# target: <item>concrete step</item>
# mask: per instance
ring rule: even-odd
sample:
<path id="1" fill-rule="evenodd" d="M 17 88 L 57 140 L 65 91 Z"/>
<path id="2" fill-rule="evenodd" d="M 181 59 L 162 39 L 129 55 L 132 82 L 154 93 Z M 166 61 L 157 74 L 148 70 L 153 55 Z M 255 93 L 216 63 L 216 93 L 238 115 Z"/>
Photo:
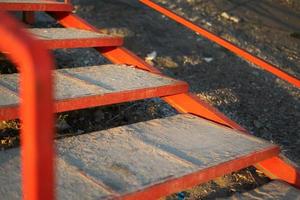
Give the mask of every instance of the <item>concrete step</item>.
<path id="1" fill-rule="evenodd" d="M 193 186 L 210 180 L 222 175 L 244 168 L 263 160 L 277 155 L 279 151 L 278 147 L 268 142 L 188 114 L 181 114 L 166 118 L 152 120 L 83 135 L 65 138 L 57 141 L 58 199 L 108 199 L 122 197 L 126 199 L 155 199 Z M 19 149 L 12 149 L 0 152 L 0 194 L 2 199 L 20 199 L 20 162 Z"/>
<path id="2" fill-rule="evenodd" d="M 73 9 L 73 5 L 62 2 L 47 0 L 0 0 L 0 10 L 15 11 L 58 11 L 71 12 Z"/>
<path id="3" fill-rule="evenodd" d="M 31 28 L 33 29 L 28 29 L 33 35 L 44 42 L 46 46 L 50 49 L 67 48 L 76 48 L 97 47 L 108 47 L 121 46 L 123 43 L 123 38 L 95 32 L 83 30 L 72 28 Z"/>
<path id="4" fill-rule="evenodd" d="M 179 81 L 163 76 L 147 72 L 147 71 L 137 69 L 131 66 L 121 65 L 113 65 L 108 65 L 62 69 L 54 71 L 55 87 L 55 97 L 56 101 L 55 106 L 55 111 L 60 112 L 119 103 L 133 101 L 148 98 L 152 98 L 184 93 L 188 91 L 188 87 L 185 82 Z M 14 74 L 2 74 L 0 77 L 0 120 L 5 120 L 18 118 L 19 90 L 19 73 Z"/>

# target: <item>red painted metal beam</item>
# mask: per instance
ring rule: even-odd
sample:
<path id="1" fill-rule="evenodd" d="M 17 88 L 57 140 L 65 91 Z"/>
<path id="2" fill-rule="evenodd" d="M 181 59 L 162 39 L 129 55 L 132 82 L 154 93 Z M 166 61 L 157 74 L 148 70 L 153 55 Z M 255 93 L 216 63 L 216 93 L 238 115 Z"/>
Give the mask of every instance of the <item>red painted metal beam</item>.
<path id="1" fill-rule="evenodd" d="M 254 166 L 256 167 L 262 171 L 269 177 L 273 179 L 278 179 L 283 180 L 300 189 L 300 169 L 296 167 L 292 167 L 294 166 L 288 162 L 290 161 L 285 161 L 285 158 L 275 157 L 268 159 L 261 162 Z"/>
<path id="2" fill-rule="evenodd" d="M 177 83 L 165 86 L 157 87 L 142 89 L 138 89 L 129 91 L 119 92 L 93 96 L 86 96 L 78 98 L 71 99 L 61 100 L 55 102 L 55 112 L 62 112 L 81 109 L 99 106 L 109 105 L 126 102 L 133 101 L 150 98 L 159 97 L 187 92 L 188 90 L 188 85 L 184 82 L 177 82 Z M 7 120 L 19 118 L 18 105 L 13 105 L 0 108 L 0 120 Z"/>
<path id="3" fill-rule="evenodd" d="M 39 42 L 31 38 L 27 32 L 22 28 L 20 24 L 4 13 L 0 11 L 0 35 L 6 37 L 0 37 L 0 52 L 11 52 L 7 56 L 16 64 L 21 73 L 21 95 L 22 99 L 21 110 L 21 119 L 22 123 L 21 134 L 21 149 L 22 179 L 23 199 L 34 200 L 49 200 L 54 199 L 54 178 L 55 180 L 54 169 L 53 119 L 52 108 L 52 81 L 51 70 L 53 66 L 52 61 L 48 53 Z"/>
<path id="4" fill-rule="evenodd" d="M 300 80 L 293 76 L 283 71 L 276 66 L 275 66 L 268 62 L 260 58 L 253 55 L 247 51 L 238 47 L 232 43 L 222 38 L 203 28 L 194 24 L 191 22 L 179 16 L 173 12 L 155 3 L 150 0 L 140 0 L 140 3 L 141 2 L 157 11 L 179 23 L 212 41 L 227 49 L 243 58 L 248 61 L 275 75 L 276 76 L 295 86 L 296 87 L 300 88 Z"/>
<path id="5" fill-rule="evenodd" d="M 202 117 L 215 122 L 235 129 L 244 131 L 246 129 L 243 128 L 235 122 L 231 120 L 211 106 L 209 105 L 199 98 L 192 95 L 193 94 L 184 93 L 184 94 L 169 96 L 164 98 L 168 103 L 179 111 L 183 113 L 191 113 L 197 116 Z M 259 169 L 263 170 L 268 175 L 272 174 L 272 178 L 276 177 L 277 178 L 285 181 L 295 186 L 296 187 L 300 188 L 300 184 L 298 180 L 300 179 L 300 170 L 293 166 L 293 165 L 286 162 L 280 157 L 276 157 L 271 159 L 272 162 L 258 163 Z M 124 48 L 117 47 L 115 48 L 96 48 L 100 53 L 113 62 L 118 63 L 125 63 L 137 66 L 138 68 L 146 70 L 155 73 L 160 73 L 160 71 L 153 67 L 148 64 L 133 53 L 128 50 Z M 69 13 L 49 12 L 50 15 L 57 19 L 60 24 L 66 27 L 71 27 L 80 29 L 97 31 L 97 29 L 83 20 L 77 16 Z M 274 168 L 276 165 L 281 166 L 280 170 Z M 280 171 L 285 171 L 288 173 L 283 173 Z"/>
<path id="6" fill-rule="evenodd" d="M 138 68 L 156 73 L 161 74 L 159 70 L 158 70 L 154 67 L 148 64 L 143 60 L 125 48 L 119 47 L 107 47 L 101 48 L 99 47 L 95 49 L 98 50 L 101 54 L 112 62 L 116 64 L 125 64 L 129 65 L 138 66 Z M 89 24 L 85 21 L 79 17 L 74 14 L 66 12 L 48 12 L 48 14 L 55 18 L 59 23 L 65 27 L 77 28 L 80 29 L 98 32 L 100 32 L 97 28 Z"/>
<path id="7" fill-rule="evenodd" d="M 174 95 L 170 97 L 164 97 L 163 99 L 177 110 L 182 113 L 188 113 L 196 115 L 209 120 L 228 127 L 233 128 L 242 132 L 247 132 L 244 128 L 240 126 L 235 122 L 226 117 L 226 116 L 216 109 L 198 97 L 192 94 L 177 94 L 179 95 Z"/>
<path id="8" fill-rule="evenodd" d="M 73 10 L 73 6 L 70 4 L 65 4 L 67 3 L 49 1 L 30 3 L 20 1 L 18 2 L 0 2 L 0 10 L 4 11 L 8 10 L 6 11 L 63 11 L 70 12 Z"/>
<path id="9" fill-rule="evenodd" d="M 105 37 L 101 38 L 92 38 L 72 39 L 61 39 L 45 40 L 41 39 L 45 46 L 49 49 L 69 48 L 82 48 L 93 47 L 97 47 L 101 46 L 102 47 L 121 46 L 123 43 L 123 38 L 119 37 Z"/>
<path id="10" fill-rule="evenodd" d="M 133 200 L 140 199 L 155 200 L 160 198 L 164 196 L 170 195 L 179 191 L 184 191 L 182 190 L 187 189 L 199 184 L 204 183 L 217 177 L 219 177 L 244 168 L 249 166 L 254 163 L 256 163 L 271 157 L 278 155 L 280 150 L 276 147 L 272 148 L 253 153 L 253 154 L 245 156 L 235 160 L 231 160 L 221 164 L 192 173 L 182 177 L 151 186 L 143 190 L 132 193 L 121 197 L 121 199 L 126 200 Z"/>

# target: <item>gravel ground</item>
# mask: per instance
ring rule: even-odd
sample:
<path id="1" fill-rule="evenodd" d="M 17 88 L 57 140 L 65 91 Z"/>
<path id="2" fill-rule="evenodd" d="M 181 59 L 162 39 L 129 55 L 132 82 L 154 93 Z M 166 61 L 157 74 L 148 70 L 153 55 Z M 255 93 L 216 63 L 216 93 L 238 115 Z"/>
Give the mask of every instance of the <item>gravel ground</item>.
<path id="1" fill-rule="evenodd" d="M 133 0 L 99 1 L 86 0 L 82 1 L 74 1 L 79 15 L 104 31 L 126 37 L 125 46 L 132 50 L 142 57 L 145 57 L 154 50 L 158 56 L 151 62 L 165 73 L 175 78 L 187 81 L 190 85 L 192 91 L 219 109 L 232 119 L 238 122 L 254 134 L 279 144 L 283 147 L 283 153 L 298 164 L 300 163 L 299 133 L 300 109 L 300 91 L 270 74 L 243 60 L 221 47 L 199 36 Z M 197 0 L 182 1 L 155 0 L 180 14 L 220 35 L 277 65 L 288 72 L 298 75 L 300 68 L 299 50 L 300 40 L 293 35 L 300 32 L 299 15 L 300 5 L 299 1 L 289 1 L 269 0 L 262 3 L 258 1 L 232 1 L 221 0 L 217 1 Z M 236 23 L 221 16 L 223 12 L 238 18 L 240 22 Z M 258 6 L 263 3 L 266 14 L 253 8 Z M 281 14 L 276 16 L 275 11 Z"/>
<path id="2" fill-rule="evenodd" d="M 228 51 L 171 21 L 134 0 L 74 0 L 77 14 L 105 32 L 126 37 L 125 46 L 145 59 L 149 53 L 156 52 L 157 56 L 150 62 L 169 76 L 186 81 L 190 84 L 192 91 L 257 136 L 261 137 L 280 145 L 285 155 L 296 163 L 300 165 L 300 134 L 298 130 L 300 126 L 300 90 L 295 88 L 234 55 Z M 197 24 L 201 25 L 219 35 L 276 65 L 295 76 L 300 77 L 300 23 L 300 2 L 296 0 L 268 0 L 262 1 L 226 0 L 155 0 Z M 58 137 L 65 137 L 71 134 L 81 134 L 116 126 L 171 115 L 177 112 L 158 99 L 151 99 L 137 102 L 65 113 L 58 115 Z M 260 185 L 268 181 L 258 170 L 251 168 L 218 179 L 184 192 L 187 199 L 210 199 L 227 196 L 234 192 L 248 190 Z M 58 68 L 82 66 L 107 63 L 109 62 L 92 49 L 88 50 L 75 49 L 54 51 Z M 19 126 L 17 121 L 0 122 L 0 134 L 4 147 L 18 145 L 16 133 Z M 45 26 L 49 19 L 41 15 L 39 27 Z M 14 71 L 9 67 L 5 67 L 0 73 L 10 73 Z M 177 199 L 176 194 L 166 199 Z M 50 26 L 58 26 L 54 23 Z"/>

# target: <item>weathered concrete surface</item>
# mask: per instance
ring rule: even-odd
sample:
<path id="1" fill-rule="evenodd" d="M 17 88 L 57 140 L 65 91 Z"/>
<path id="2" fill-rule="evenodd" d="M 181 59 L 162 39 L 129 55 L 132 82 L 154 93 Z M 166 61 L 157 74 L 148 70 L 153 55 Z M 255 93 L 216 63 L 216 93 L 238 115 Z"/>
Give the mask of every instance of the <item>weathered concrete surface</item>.
<path id="1" fill-rule="evenodd" d="M 147 72 L 142 70 L 139 70 L 133 67 L 122 65 L 106 65 L 86 67 L 63 69 L 58 70 L 54 72 L 56 84 L 56 100 L 59 100 L 75 98 L 87 96 L 103 95 L 109 93 L 114 93 L 138 89 L 158 87 L 178 83 L 176 80 Z M 0 106 L 14 105 L 18 102 L 16 94 L 18 94 L 19 88 L 19 74 L 4 74 L 0 76 Z"/>
<path id="2" fill-rule="evenodd" d="M 90 31 L 77 29 L 73 28 L 32 28 L 27 30 L 30 31 L 30 32 L 40 39 L 45 40 L 58 40 L 77 39 L 93 39 L 109 37 L 114 37 L 108 35 Z"/>
<path id="3" fill-rule="evenodd" d="M 57 141 L 58 165 L 58 189 L 59 199 L 81 199 L 83 194 L 85 199 L 99 199 L 113 195 L 130 193 L 160 183 L 170 180 L 232 160 L 240 158 L 266 149 L 275 148 L 275 145 L 248 135 L 240 134 L 233 130 L 190 115 L 176 115 L 171 117 L 143 122 L 78 136 L 70 137 Z M 20 192 L 20 173 L 18 148 L 0 152 L 0 183 L 1 187 L 0 194 L 4 199 L 18 199 Z"/>

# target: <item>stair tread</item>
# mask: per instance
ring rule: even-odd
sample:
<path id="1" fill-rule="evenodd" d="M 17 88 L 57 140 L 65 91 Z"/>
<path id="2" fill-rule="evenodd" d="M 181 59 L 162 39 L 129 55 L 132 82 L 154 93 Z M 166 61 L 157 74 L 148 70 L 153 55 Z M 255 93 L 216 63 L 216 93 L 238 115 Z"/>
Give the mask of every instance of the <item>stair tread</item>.
<path id="1" fill-rule="evenodd" d="M 64 2 L 60 2 L 48 0 L 49 1 L 45 0 L 0 0 L 0 3 L 4 2 L 7 3 L 44 3 L 55 4 L 59 3 L 60 4 L 64 4 Z"/>
<path id="2" fill-rule="evenodd" d="M 62 2 L 47 0 L 0 0 L 0 10 L 20 11 L 69 11 L 69 12 L 73 10 L 73 6 L 70 4 L 69 4 Z"/>
<path id="3" fill-rule="evenodd" d="M 81 182 L 71 187 L 68 179 L 58 181 L 60 186 L 65 182 L 66 186 L 58 189 L 60 199 L 66 199 L 66 192 L 72 191 L 81 195 L 77 188 L 81 188 L 81 184 L 96 184 L 99 188 L 91 194 L 85 192 L 86 199 L 93 198 L 88 195 L 99 195 L 99 199 L 114 196 L 146 195 L 145 198 L 160 194 L 158 190 L 154 192 L 154 188 L 174 192 L 218 176 L 224 164 L 239 160 L 239 167 L 243 168 L 267 158 L 278 154 L 278 147 L 268 142 L 236 131 L 188 114 L 181 114 L 173 116 L 119 127 L 83 135 L 66 138 L 57 141 L 57 156 L 59 161 L 58 169 L 62 171 L 61 161 L 75 172 L 81 174 Z M 11 200 L 12 193 L 20 195 L 19 183 L 20 177 L 18 155 L 18 150 L 13 149 L 0 152 L 0 184 L 5 186 L 0 189 L 1 196 Z M 229 165 L 228 172 L 236 170 L 233 166 Z M 138 199 L 142 199 L 141 196 L 133 196 Z M 65 167 L 65 171 L 70 170 Z M 193 178 L 188 177 L 193 174 Z"/>
<path id="4" fill-rule="evenodd" d="M 187 84 L 183 82 L 135 68 L 131 66 L 107 64 L 107 65 L 63 69 L 55 70 L 54 73 L 56 86 L 55 87 L 56 111 L 59 112 L 84 108 L 111 104 L 137 100 L 147 98 L 151 98 L 187 92 L 188 90 Z M 14 74 L 2 74 L 0 77 L 0 96 L 5 98 L 0 98 L 0 119 L 6 120 L 12 117 L 8 115 L 13 115 L 11 109 L 17 110 L 19 99 L 18 95 L 19 87 L 19 73 Z"/>
<path id="5" fill-rule="evenodd" d="M 90 31 L 73 28 L 32 28 L 28 29 L 31 33 L 39 39 L 46 43 L 46 46 L 51 49 L 58 48 L 71 48 L 88 47 L 92 47 L 115 46 L 121 46 L 123 43 L 123 38 L 109 35 Z"/>
<path id="6" fill-rule="evenodd" d="M 279 181 L 271 181 L 271 182 L 255 189 L 251 191 L 243 193 L 238 193 L 227 199 L 230 200 L 236 200 L 240 199 L 245 200 L 253 200 L 251 199 L 262 200 L 300 200 L 300 190 L 287 184 L 287 183 Z"/>

